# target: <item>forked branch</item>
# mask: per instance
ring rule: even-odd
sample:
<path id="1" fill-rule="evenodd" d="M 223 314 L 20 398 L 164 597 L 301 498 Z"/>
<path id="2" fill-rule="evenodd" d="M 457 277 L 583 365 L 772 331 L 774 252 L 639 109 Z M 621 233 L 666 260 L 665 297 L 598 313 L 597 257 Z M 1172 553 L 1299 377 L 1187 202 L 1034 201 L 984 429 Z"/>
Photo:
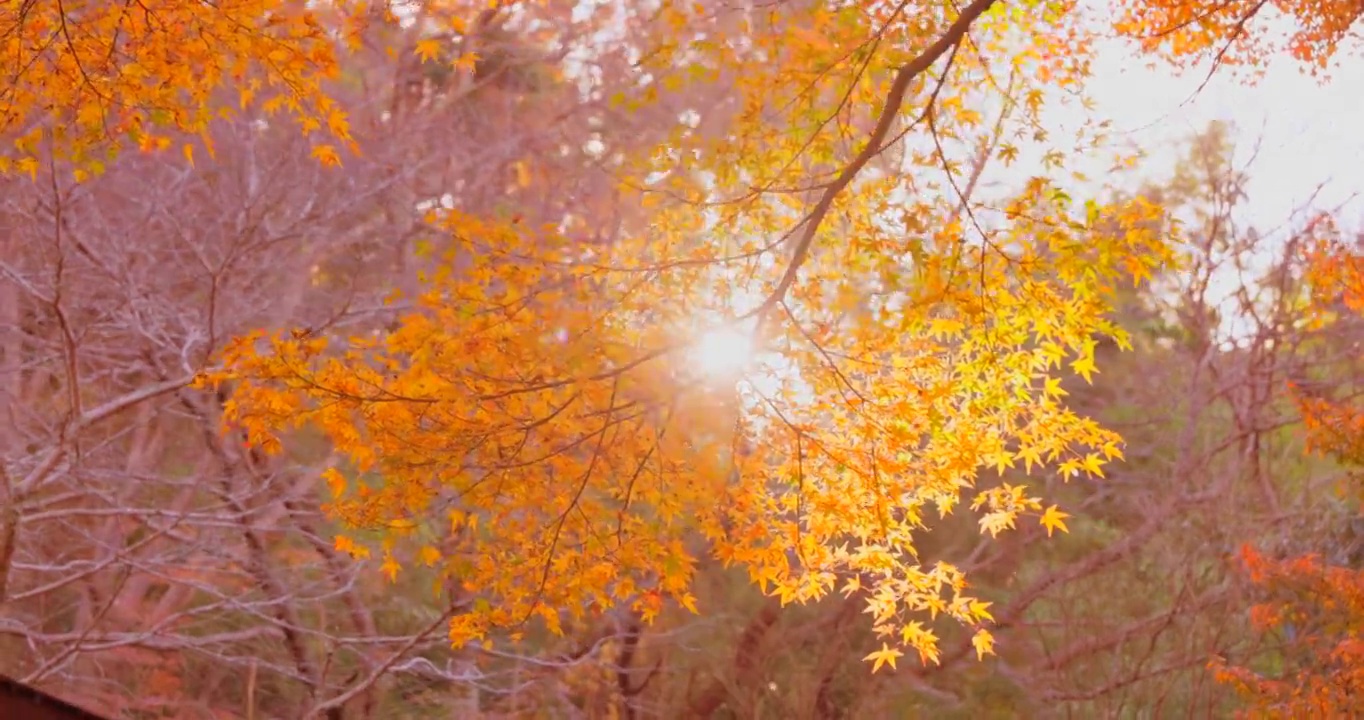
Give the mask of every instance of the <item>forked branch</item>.
<path id="1" fill-rule="evenodd" d="M 753 314 L 762 318 L 783 300 L 807 257 L 816 234 L 838 195 L 847 188 L 866 164 L 884 150 L 884 144 L 902 105 L 910 84 L 931 67 L 945 54 L 961 42 L 971 26 L 980 16 L 995 4 L 998 0 L 975 0 L 963 10 L 957 19 L 939 39 L 908 63 L 898 69 L 876 123 L 865 145 L 831 183 L 825 187 L 814 207 L 802 221 L 792 258 L 777 286 Z"/>

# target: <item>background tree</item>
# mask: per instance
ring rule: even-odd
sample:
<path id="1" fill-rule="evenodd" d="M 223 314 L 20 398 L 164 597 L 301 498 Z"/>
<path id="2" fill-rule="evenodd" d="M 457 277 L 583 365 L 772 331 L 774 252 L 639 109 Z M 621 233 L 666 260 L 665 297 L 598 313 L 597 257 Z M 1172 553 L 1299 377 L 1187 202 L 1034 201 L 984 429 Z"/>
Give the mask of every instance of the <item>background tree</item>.
<path id="1" fill-rule="evenodd" d="M 1303 714 L 1347 715 L 1358 711 L 1360 648 L 1357 640 L 1362 612 L 1359 571 L 1357 470 L 1361 458 L 1359 436 L 1364 423 L 1358 411 L 1357 361 L 1314 365 L 1314 377 L 1295 382 L 1296 397 L 1306 431 L 1306 450 L 1332 460 L 1341 471 L 1333 489 L 1343 502 L 1335 533 L 1312 544 L 1258 548 L 1249 543 L 1240 551 L 1244 568 L 1258 592 L 1251 615 L 1255 628 L 1264 634 L 1270 645 L 1262 654 L 1215 658 L 1218 679 L 1238 689 L 1249 701 L 1249 714 L 1278 717 L 1299 716 Z M 1323 345 L 1341 347 L 1340 339 L 1351 337 L 1361 306 L 1361 272 L 1364 268 L 1356 249 L 1328 236 L 1306 247 L 1313 326 L 1327 333 Z M 1347 341 L 1352 355 L 1357 353 L 1357 341 Z M 1318 381 L 1323 375 L 1331 379 L 1329 384 Z"/>
<path id="2" fill-rule="evenodd" d="M 60 162 L 4 181 L 5 250 L 0 255 L 0 361 L 6 519 L 0 565 L 0 612 L 7 644 L 0 670 L 30 682 L 74 692 L 112 711 L 167 712 L 179 717 L 253 711 L 297 718 L 312 708 L 343 705 L 358 716 L 395 717 L 395 702 L 421 717 L 421 707 L 526 686 L 514 656 L 493 659 L 486 672 L 448 654 L 442 617 L 453 599 L 432 597 L 431 578 L 415 576 L 396 596 L 372 569 L 337 552 L 316 491 L 316 477 L 329 452 L 317 440 L 304 442 L 289 457 L 265 458 L 219 430 L 222 396 L 186 387 L 228 338 L 258 327 L 289 327 L 316 336 L 380 333 L 405 306 L 384 301 L 394 287 L 412 286 L 435 236 L 424 223 L 427 208 L 444 206 L 541 222 L 571 206 L 582 225 L 610 226 L 609 185 L 595 158 L 561 138 L 588 134 L 594 108 L 569 104 L 557 119 L 526 109 L 554 102 L 552 85 L 531 93 L 472 94 L 392 114 L 400 61 L 379 49 L 349 56 L 329 96 L 347 112 L 361 153 L 337 173 L 316 162 L 309 139 L 262 111 L 248 109 L 211 127 L 216 159 L 192 166 L 178 155 L 125 155 L 98 177 L 76 184 Z M 396 24 L 372 28 L 376 41 L 409 32 Z M 583 26 L 564 23 L 565 43 Z M 596 60 L 609 70 L 611 55 L 604 50 Z"/>

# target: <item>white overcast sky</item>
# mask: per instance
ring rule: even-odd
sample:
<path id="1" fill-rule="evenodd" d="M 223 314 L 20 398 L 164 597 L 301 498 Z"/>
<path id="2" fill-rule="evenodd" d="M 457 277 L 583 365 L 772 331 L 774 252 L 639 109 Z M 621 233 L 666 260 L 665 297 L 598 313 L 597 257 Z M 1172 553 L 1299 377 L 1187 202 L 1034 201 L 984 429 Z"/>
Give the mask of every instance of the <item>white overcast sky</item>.
<path id="1" fill-rule="evenodd" d="M 1271 64 L 1265 77 L 1252 86 L 1226 73 L 1216 73 L 1200 92 L 1194 93 L 1207 76 L 1207 66 L 1178 75 L 1165 67 L 1150 69 L 1131 50 L 1116 43 L 1102 50 L 1091 87 L 1100 113 L 1113 119 L 1116 127 L 1150 153 L 1149 170 L 1162 174 L 1177 155 L 1180 141 L 1216 118 L 1237 123 L 1237 164 L 1247 160 L 1257 141 L 1261 147 L 1250 170 L 1249 203 L 1242 218 L 1263 230 L 1277 228 L 1308 201 L 1319 184 L 1326 183 L 1312 207 L 1329 210 L 1364 190 L 1364 43 L 1356 42 L 1343 50 L 1327 84 L 1304 74 L 1287 58 Z M 1347 226 L 1357 226 L 1364 217 L 1364 203 L 1358 197 L 1345 204 L 1341 219 Z"/>
<path id="2" fill-rule="evenodd" d="M 1342 227 L 1364 227 L 1364 190 L 1364 50 L 1364 43 L 1355 43 L 1343 50 L 1325 83 L 1302 72 L 1287 58 L 1271 64 L 1264 78 L 1252 85 L 1228 73 L 1216 73 L 1208 80 L 1208 65 L 1180 73 L 1134 61 L 1133 50 L 1116 43 L 1102 49 L 1091 88 L 1100 113 L 1114 120 L 1116 128 L 1149 152 L 1143 174 L 1165 174 L 1182 149 L 1180 141 L 1218 118 L 1236 123 L 1236 164 L 1240 166 L 1255 156 L 1248 170 L 1248 202 L 1244 203 L 1237 219 L 1281 240 L 1310 210 L 1336 210 Z M 1214 303 L 1223 306 L 1223 332 L 1235 337 L 1242 326 L 1229 296 L 1241 281 L 1229 274 L 1215 274 L 1212 289 Z"/>

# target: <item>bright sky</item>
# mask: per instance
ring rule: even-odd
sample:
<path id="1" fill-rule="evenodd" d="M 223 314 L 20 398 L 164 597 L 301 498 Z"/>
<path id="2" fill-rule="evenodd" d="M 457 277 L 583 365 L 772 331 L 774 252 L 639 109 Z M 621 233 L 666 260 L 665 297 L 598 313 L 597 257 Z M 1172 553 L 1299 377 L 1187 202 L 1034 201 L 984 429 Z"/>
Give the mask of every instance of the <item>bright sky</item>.
<path id="1" fill-rule="evenodd" d="M 1216 73 L 1199 94 L 1194 92 L 1207 76 L 1207 66 L 1178 77 L 1166 68 L 1150 69 L 1134 62 L 1131 50 L 1116 44 L 1104 50 L 1095 65 L 1092 91 L 1101 113 L 1113 118 L 1117 129 L 1150 152 L 1150 170 L 1164 173 L 1178 150 L 1181 139 L 1219 118 L 1237 123 L 1237 165 L 1248 159 L 1258 140 L 1262 145 L 1250 171 L 1249 204 L 1242 218 L 1263 230 L 1277 228 L 1310 197 L 1319 184 L 1326 183 L 1313 206 L 1328 210 L 1364 190 L 1364 61 L 1360 46 L 1345 49 L 1328 85 L 1306 75 L 1286 59 L 1272 65 L 1265 78 L 1253 85 L 1237 81 L 1227 73 Z M 1364 220 L 1364 203 L 1357 197 L 1344 207 L 1342 221 L 1349 226 Z"/>
<path id="2" fill-rule="evenodd" d="M 1131 141 L 1148 153 L 1140 173 L 1153 179 L 1166 176 L 1184 148 L 1184 141 L 1216 119 L 1235 123 L 1236 167 L 1247 168 L 1249 201 L 1241 205 L 1237 218 L 1243 227 L 1252 225 L 1271 240 L 1282 239 L 1313 210 L 1338 211 L 1337 219 L 1344 228 L 1364 228 L 1364 76 L 1364 41 L 1341 48 L 1327 83 L 1301 72 L 1296 64 L 1287 58 L 1272 63 L 1263 78 L 1252 84 L 1219 69 L 1209 80 L 1210 63 L 1178 73 L 1162 65 L 1148 68 L 1131 47 L 1115 41 L 1100 49 L 1089 88 L 1099 115 L 1113 119 L 1116 138 Z M 1223 332 L 1235 337 L 1242 329 L 1230 297 L 1241 281 L 1231 271 L 1214 274 L 1211 299 L 1223 309 Z"/>

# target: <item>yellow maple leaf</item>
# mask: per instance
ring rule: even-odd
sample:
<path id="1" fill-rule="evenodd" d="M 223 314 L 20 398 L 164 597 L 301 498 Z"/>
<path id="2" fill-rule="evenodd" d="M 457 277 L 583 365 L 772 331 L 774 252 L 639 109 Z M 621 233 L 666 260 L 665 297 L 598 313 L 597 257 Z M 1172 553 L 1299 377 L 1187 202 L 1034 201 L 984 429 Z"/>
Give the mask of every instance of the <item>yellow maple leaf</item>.
<path id="1" fill-rule="evenodd" d="M 995 469 L 998 474 L 1003 475 L 1006 469 L 1014 467 L 1014 458 L 1013 453 L 1001 448 L 998 452 L 992 454 L 985 459 L 987 464 Z"/>
<path id="2" fill-rule="evenodd" d="M 1092 384 L 1092 374 L 1097 372 L 1096 364 L 1091 350 L 1088 350 L 1070 364 L 1072 369 L 1084 379 L 1088 383 Z"/>
<path id="3" fill-rule="evenodd" d="M 380 567 L 381 572 L 388 578 L 390 582 L 396 582 L 396 578 L 400 569 L 400 566 L 392 555 L 387 555 Z"/>
<path id="4" fill-rule="evenodd" d="M 873 672 L 878 671 L 883 664 L 888 664 L 893 669 L 897 668 L 896 663 L 897 659 L 903 656 L 902 652 L 883 643 L 882 648 L 867 655 L 863 660 L 873 662 Z"/>
<path id="5" fill-rule="evenodd" d="M 1051 537 L 1053 530 L 1058 529 L 1064 532 L 1068 533 L 1068 529 L 1063 519 L 1071 516 L 1067 513 L 1060 511 L 1056 505 L 1052 505 L 1043 514 L 1040 519 L 1040 524 L 1047 528 L 1048 537 Z"/>
<path id="6" fill-rule="evenodd" d="M 441 51 L 441 44 L 439 40 L 435 38 L 427 38 L 417 42 L 415 50 L 415 54 L 424 62 L 435 60 L 439 58 Z"/>
<path id="7" fill-rule="evenodd" d="M 1041 450 L 1035 446 L 1029 445 L 1025 445 L 1018 450 L 1017 457 L 1024 460 L 1025 464 L 1025 471 L 1031 473 L 1034 464 L 1041 464 L 1042 460 L 1041 455 Z"/>
<path id="8" fill-rule="evenodd" d="M 1082 462 L 1082 466 L 1088 474 L 1102 478 L 1105 476 L 1102 470 L 1103 460 L 1095 453 L 1091 453 L 1086 456 Z"/>
<path id="9" fill-rule="evenodd" d="M 992 538 L 997 536 L 1001 531 L 1014 528 L 1014 513 L 1009 511 L 997 511 L 988 514 L 981 518 L 980 523 L 982 530 L 987 531 L 991 534 Z"/>
<path id="10" fill-rule="evenodd" d="M 341 161 L 339 155 L 333 146 L 326 144 L 315 145 L 311 152 L 311 156 L 319 161 L 325 166 L 341 166 Z"/>
<path id="11" fill-rule="evenodd" d="M 994 638 L 986 629 L 981 629 L 976 632 L 972 638 L 972 644 L 978 655 L 978 660 L 982 660 L 986 654 L 993 654 Z"/>
<path id="12" fill-rule="evenodd" d="M 860 577 L 854 575 L 849 578 L 840 592 L 846 597 L 850 597 L 854 593 L 861 589 Z"/>
<path id="13" fill-rule="evenodd" d="M 972 599 L 969 604 L 971 614 L 976 618 L 993 621 L 994 619 L 987 609 L 994 603 Z"/>

